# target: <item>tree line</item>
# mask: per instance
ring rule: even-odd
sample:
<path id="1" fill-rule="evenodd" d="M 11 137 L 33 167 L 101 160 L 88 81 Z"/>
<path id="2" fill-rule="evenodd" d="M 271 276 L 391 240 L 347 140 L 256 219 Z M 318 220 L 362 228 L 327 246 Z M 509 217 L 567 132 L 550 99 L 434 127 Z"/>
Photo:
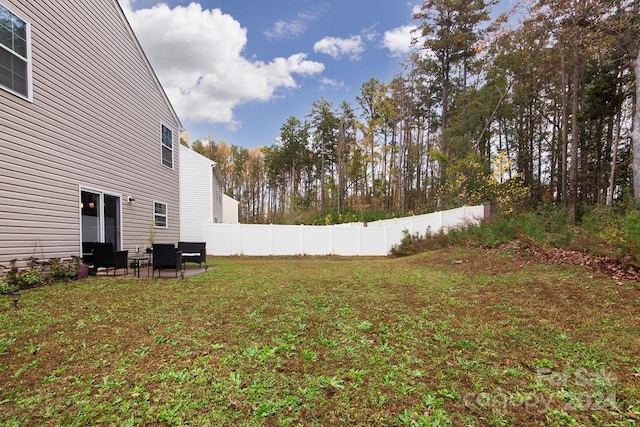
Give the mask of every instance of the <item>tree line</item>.
<path id="1" fill-rule="evenodd" d="M 640 198 L 640 114 L 636 104 L 640 94 L 640 13 L 637 0 L 542 0 L 534 2 L 514 24 L 516 8 L 490 21 L 492 3 L 481 0 L 425 0 L 417 13 L 412 53 L 403 59 L 403 71 L 386 83 L 373 78 L 363 83 L 354 102 L 336 105 L 324 99 L 314 101 L 306 117 L 291 117 L 281 126 L 279 140 L 271 145 L 250 149 L 217 141 L 194 141 L 191 148 L 218 163 L 225 192 L 240 201 L 243 222 L 308 223 L 325 215 L 378 210 L 388 215 L 405 215 L 495 200 L 504 211 L 545 202 L 557 202 L 573 220 L 580 205 L 611 204 L 616 200 Z"/>

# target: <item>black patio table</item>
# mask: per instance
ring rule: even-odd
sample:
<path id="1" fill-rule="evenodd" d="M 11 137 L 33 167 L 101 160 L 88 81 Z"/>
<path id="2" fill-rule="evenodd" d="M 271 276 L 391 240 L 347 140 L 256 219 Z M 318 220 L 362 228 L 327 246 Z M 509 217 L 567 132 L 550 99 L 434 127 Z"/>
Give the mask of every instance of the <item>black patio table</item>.
<path id="1" fill-rule="evenodd" d="M 140 278 L 140 268 L 144 263 L 145 261 L 150 262 L 150 254 L 146 253 L 133 253 L 128 256 L 128 261 L 130 261 L 132 266 L 134 270 L 134 275 L 137 274 L 137 278 Z"/>

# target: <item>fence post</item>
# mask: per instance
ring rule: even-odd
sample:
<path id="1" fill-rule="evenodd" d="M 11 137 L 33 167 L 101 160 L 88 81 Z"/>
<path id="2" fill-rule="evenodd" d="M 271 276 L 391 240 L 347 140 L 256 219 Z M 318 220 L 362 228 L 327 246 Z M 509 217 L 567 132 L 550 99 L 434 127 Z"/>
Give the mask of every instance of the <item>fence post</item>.
<path id="1" fill-rule="evenodd" d="M 483 218 L 484 220 L 488 220 L 492 218 L 495 214 L 496 207 L 494 202 L 489 202 L 484 204 L 484 213 Z"/>
<path id="2" fill-rule="evenodd" d="M 242 255 L 246 250 L 243 239 L 242 238 L 242 233 L 241 224 L 239 223 L 237 224 L 236 225 L 237 241 L 239 244 L 239 251 L 238 255 Z"/>

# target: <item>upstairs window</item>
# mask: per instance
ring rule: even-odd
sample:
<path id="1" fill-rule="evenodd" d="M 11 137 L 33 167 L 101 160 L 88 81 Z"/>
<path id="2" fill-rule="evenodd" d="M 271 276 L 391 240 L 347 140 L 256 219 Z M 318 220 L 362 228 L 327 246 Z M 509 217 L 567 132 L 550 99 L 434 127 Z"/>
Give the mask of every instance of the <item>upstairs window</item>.
<path id="1" fill-rule="evenodd" d="M 25 98 L 30 99 L 30 32 L 29 24 L 21 19 L 0 3 L 0 87 L 8 90 Z"/>
<path id="2" fill-rule="evenodd" d="M 173 133 L 170 129 L 163 125 L 162 126 L 162 139 L 161 148 L 162 152 L 161 157 L 162 164 L 170 168 L 173 168 Z"/>

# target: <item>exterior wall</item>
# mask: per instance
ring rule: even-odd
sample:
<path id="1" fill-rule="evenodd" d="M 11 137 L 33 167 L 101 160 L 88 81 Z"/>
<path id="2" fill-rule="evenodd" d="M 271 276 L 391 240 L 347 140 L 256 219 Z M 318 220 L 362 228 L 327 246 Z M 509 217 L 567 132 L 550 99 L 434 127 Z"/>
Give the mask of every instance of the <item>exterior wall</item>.
<path id="1" fill-rule="evenodd" d="M 212 195 L 213 199 L 212 210 L 212 223 L 219 223 L 223 222 L 223 197 L 224 195 L 222 187 L 222 177 L 219 171 L 217 164 L 214 162 L 212 166 Z"/>
<path id="2" fill-rule="evenodd" d="M 180 241 L 205 241 L 205 228 L 207 224 L 223 222 L 223 196 L 221 178 L 216 163 L 185 146 L 180 145 L 180 154 L 182 165 L 180 172 L 180 200 L 181 222 Z"/>
<path id="3" fill-rule="evenodd" d="M 133 249 L 149 240 L 149 229 L 153 219 L 153 201 L 159 201 L 168 204 L 168 227 L 156 231 L 156 242 L 176 242 L 179 236 L 179 142 L 180 124 L 124 16 L 116 0 L 0 0 L 2 4 L 31 24 L 33 103 L 0 89 L 0 265 L 6 265 L 9 259 L 31 257 L 67 257 L 80 254 L 80 188 L 84 187 L 120 196 L 122 201 L 121 221 L 123 249 Z M 173 131 L 174 167 L 170 169 L 161 164 L 161 128 L 163 124 Z M 133 196 L 136 202 L 126 203 L 126 196 Z"/>
<path id="4" fill-rule="evenodd" d="M 180 209 L 181 213 L 180 240 L 185 241 L 200 242 L 204 241 L 205 225 L 212 222 L 212 208 L 214 201 L 213 194 L 212 161 L 204 157 L 187 147 L 180 145 L 180 154 L 182 165 L 180 172 Z"/>
<path id="5" fill-rule="evenodd" d="M 223 201 L 222 205 L 223 207 L 222 222 L 229 224 L 235 224 L 239 222 L 238 219 L 239 215 L 238 210 L 239 202 L 223 193 Z"/>

